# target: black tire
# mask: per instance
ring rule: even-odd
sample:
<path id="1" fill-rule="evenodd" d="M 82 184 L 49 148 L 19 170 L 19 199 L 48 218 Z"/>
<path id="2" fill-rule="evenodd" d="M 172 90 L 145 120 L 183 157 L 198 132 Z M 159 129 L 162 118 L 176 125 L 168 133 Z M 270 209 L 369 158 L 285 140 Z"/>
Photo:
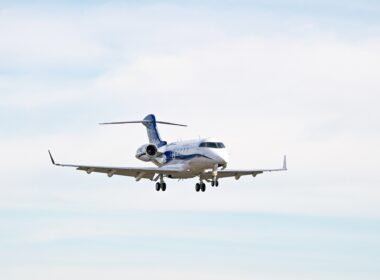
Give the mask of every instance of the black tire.
<path id="1" fill-rule="evenodd" d="M 206 188 L 206 186 L 203 182 L 201 185 L 201 191 L 204 192 L 205 192 Z"/>
<path id="2" fill-rule="evenodd" d="M 219 186 L 219 182 L 217 180 L 215 183 L 216 188 L 217 187 Z"/>
<path id="3" fill-rule="evenodd" d="M 166 191 L 166 183 L 163 183 L 161 187 L 162 191 Z"/>
<path id="4" fill-rule="evenodd" d="M 215 183 L 214 181 L 211 181 L 211 186 L 214 187 Z"/>
<path id="5" fill-rule="evenodd" d="M 201 188 L 201 185 L 198 183 L 196 183 L 195 188 L 196 192 L 199 192 Z"/>
<path id="6" fill-rule="evenodd" d="M 161 187 L 161 185 L 158 181 L 156 184 L 156 191 L 160 191 Z"/>

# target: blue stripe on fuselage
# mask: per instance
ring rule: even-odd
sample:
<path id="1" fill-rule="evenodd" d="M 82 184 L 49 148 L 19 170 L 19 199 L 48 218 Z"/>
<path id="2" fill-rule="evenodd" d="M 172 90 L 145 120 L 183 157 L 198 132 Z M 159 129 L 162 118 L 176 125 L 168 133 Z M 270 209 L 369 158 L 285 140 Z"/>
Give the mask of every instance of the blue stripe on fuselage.
<path id="1" fill-rule="evenodd" d="M 166 156 L 167 162 L 168 162 L 174 159 L 184 160 L 188 160 L 192 159 L 196 157 L 203 157 L 209 159 L 213 159 L 211 158 L 201 154 L 192 154 L 186 155 L 177 153 L 173 151 L 167 151 L 163 154 Z"/>

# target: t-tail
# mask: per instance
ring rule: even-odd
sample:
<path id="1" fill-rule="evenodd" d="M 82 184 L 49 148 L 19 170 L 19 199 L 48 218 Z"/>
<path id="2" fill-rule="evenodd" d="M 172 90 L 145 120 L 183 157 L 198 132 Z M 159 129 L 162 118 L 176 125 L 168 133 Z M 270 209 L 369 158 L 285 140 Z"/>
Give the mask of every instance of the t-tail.
<path id="1" fill-rule="evenodd" d="M 116 122 L 100 123 L 101 125 L 114 124 L 122 124 L 137 123 L 141 123 L 146 127 L 149 140 L 150 143 L 156 145 L 158 148 L 167 144 L 167 142 L 162 140 L 159 134 L 157 127 L 157 123 L 171 125 L 182 126 L 186 127 L 186 125 L 168 122 L 158 121 L 156 120 L 155 115 L 151 114 L 149 114 L 141 121 L 130 121 Z"/>
<path id="2" fill-rule="evenodd" d="M 154 115 L 152 114 L 150 114 L 145 117 L 142 123 L 146 127 L 149 140 L 150 143 L 155 144 L 158 148 L 167 144 L 167 142 L 162 140 L 159 134 L 157 127 L 156 119 Z"/>

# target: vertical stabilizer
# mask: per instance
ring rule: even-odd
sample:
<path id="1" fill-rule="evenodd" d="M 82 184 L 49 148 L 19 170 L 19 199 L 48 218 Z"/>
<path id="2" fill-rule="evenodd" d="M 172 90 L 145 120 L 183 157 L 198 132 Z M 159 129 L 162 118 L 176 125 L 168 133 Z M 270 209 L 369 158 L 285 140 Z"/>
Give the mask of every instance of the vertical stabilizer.
<path id="1" fill-rule="evenodd" d="M 162 141 L 162 140 L 157 129 L 157 124 L 155 116 L 152 114 L 148 115 L 143 119 L 143 125 L 147 128 L 147 132 L 149 140 L 150 143 L 154 144 L 158 147 L 160 147 L 166 145 L 167 143 L 166 141 Z"/>
<path id="2" fill-rule="evenodd" d="M 157 123 L 168 125 L 170 125 L 186 127 L 186 125 L 182 124 L 161 121 L 157 121 L 154 115 L 152 114 L 148 114 L 143 120 L 133 121 L 125 121 L 100 123 L 101 125 L 120 124 L 130 124 L 141 123 L 147 128 L 147 132 L 149 140 L 150 143 L 155 145 L 159 147 L 166 145 L 168 143 L 166 141 L 162 141 L 160 137 L 159 133 L 157 129 Z"/>

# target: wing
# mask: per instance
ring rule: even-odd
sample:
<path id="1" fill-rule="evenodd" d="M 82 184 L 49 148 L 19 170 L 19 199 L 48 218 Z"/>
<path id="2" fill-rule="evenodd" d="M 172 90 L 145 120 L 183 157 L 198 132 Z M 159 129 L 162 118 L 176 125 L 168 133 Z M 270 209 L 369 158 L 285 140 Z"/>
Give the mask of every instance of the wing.
<path id="1" fill-rule="evenodd" d="M 262 169 L 242 170 L 219 170 L 217 173 L 217 178 L 234 177 L 238 180 L 241 176 L 251 175 L 254 177 L 259 174 L 266 172 L 282 171 L 286 171 L 287 167 L 286 156 L 284 156 L 283 165 L 283 167 L 278 169 Z M 213 178 L 213 173 L 212 171 L 208 171 L 202 175 L 202 179 L 203 178 L 207 180 L 212 180 Z"/>
<path id="2" fill-rule="evenodd" d="M 89 175 L 93 172 L 104 173 L 111 177 L 114 175 L 118 175 L 125 176 L 135 177 L 138 182 L 141 179 L 148 179 L 153 180 L 156 174 L 170 175 L 175 173 L 182 172 L 186 170 L 185 166 L 180 164 L 164 166 L 159 168 L 148 168 L 150 167 L 145 168 L 137 167 L 138 168 L 130 167 L 119 167 L 97 166 L 82 165 L 62 164 L 56 163 L 53 158 L 49 150 L 49 155 L 51 160 L 54 165 L 58 166 L 69 167 L 73 167 L 79 170 L 87 172 Z"/>

